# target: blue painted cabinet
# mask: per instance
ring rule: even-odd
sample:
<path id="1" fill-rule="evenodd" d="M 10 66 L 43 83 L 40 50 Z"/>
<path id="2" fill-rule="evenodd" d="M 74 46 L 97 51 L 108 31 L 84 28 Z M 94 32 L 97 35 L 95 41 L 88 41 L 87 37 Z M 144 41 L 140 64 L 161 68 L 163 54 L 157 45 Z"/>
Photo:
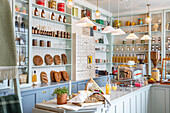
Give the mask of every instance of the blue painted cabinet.
<path id="1" fill-rule="evenodd" d="M 81 90 L 85 90 L 86 85 L 87 81 L 86 82 L 82 82 L 78 83 L 78 91 Z"/>

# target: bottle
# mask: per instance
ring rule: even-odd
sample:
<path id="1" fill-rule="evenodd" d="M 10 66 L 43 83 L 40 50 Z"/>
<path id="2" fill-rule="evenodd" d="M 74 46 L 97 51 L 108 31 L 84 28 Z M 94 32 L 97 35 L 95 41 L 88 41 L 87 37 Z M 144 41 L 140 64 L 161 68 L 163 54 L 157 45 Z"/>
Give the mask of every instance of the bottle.
<path id="1" fill-rule="evenodd" d="M 125 54 L 124 61 L 124 63 L 127 63 L 127 54 Z"/>
<path id="2" fill-rule="evenodd" d="M 121 54 L 119 54 L 118 59 L 118 63 L 121 63 Z"/>
<path id="3" fill-rule="evenodd" d="M 138 63 L 137 56 L 136 54 L 135 59 L 135 63 Z"/>
<path id="4" fill-rule="evenodd" d="M 62 20 L 62 18 L 60 14 L 58 20 L 60 23 Z"/>
<path id="5" fill-rule="evenodd" d="M 19 26 L 17 16 L 15 18 L 15 32 L 19 32 Z"/>
<path id="6" fill-rule="evenodd" d="M 118 63 L 118 57 L 116 53 L 115 59 L 115 63 Z"/>
<path id="7" fill-rule="evenodd" d="M 44 10 L 42 10 L 41 15 L 42 18 L 45 18 L 45 14 Z"/>
<path id="8" fill-rule="evenodd" d="M 115 63 L 115 57 L 113 53 L 112 62 L 113 63 Z"/>
<path id="9" fill-rule="evenodd" d="M 21 27 L 20 28 L 20 32 L 25 32 L 25 25 L 24 18 L 22 18 Z"/>
<path id="10" fill-rule="evenodd" d="M 110 95 L 111 93 L 111 87 L 110 80 L 110 76 L 108 74 L 107 79 L 106 90 L 106 94 Z"/>
<path id="11" fill-rule="evenodd" d="M 33 86 L 37 85 L 34 83 L 37 82 L 37 77 L 36 72 L 35 70 L 32 76 L 32 78 Z"/>
<path id="12" fill-rule="evenodd" d="M 65 16 L 64 15 L 63 22 L 64 23 L 68 22 L 67 21 Z"/>
<path id="13" fill-rule="evenodd" d="M 131 60 L 131 55 L 129 53 L 129 57 L 127 57 L 127 64 L 128 62 L 129 61 Z"/>
<path id="14" fill-rule="evenodd" d="M 38 16 L 38 10 L 39 9 L 35 8 L 34 13 L 35 16 Z"/>
<path id="15" fill-rule="evenodd" d="M 52 11 L 51 20 L 55 20 L 55 16 L 53 12 Z"/>
<path id="16" fill-rule="evenodd" d="M 124 63 L 124 54 L 122 54 L 121 61 L 121 63 Z"/>

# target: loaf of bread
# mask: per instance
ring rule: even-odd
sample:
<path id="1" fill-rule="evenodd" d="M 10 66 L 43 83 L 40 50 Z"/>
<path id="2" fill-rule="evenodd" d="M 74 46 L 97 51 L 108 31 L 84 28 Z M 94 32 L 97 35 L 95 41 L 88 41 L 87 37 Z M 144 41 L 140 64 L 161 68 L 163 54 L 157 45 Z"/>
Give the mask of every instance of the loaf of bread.
<path id="1" fill-rule="evenodd" d="M 63 64 L 67 64 L 67 56 L 64 54 L 61 55 L 63 63 Z"/>
<path id="2" fill-rule="evenodd" d="M 62 77 L 62 78 L 64 81 L 68 81 L 69 80 L 69 76 L 67 72 L 65 71 L 61 71 Z"/>
<path id="3" fill-rule="evenodd" d="M 58 72 L 54 72 L 54 77 L 56 82 L 60 82 L 61 78 L 61 76 Z"/>
<path id="4" fill-rule="evenodd" d="M 91 97 L 95 98 L 99 101 L 104 101 L 105 99 L 103 95 L 99 94 L 94 94 L 89 97 Z"/>
<path id="5" fill-rule="evenodd" d="M 85 101 L 84 103 L 95 103 L 99 101 L 95 98 L 93 97 L 88 97 Z"/>
<path id="6" fill-rule="evenodd" d="M 52 65 L 53 63 L 53 58 L 50 54 L 46 54 L 45 57 L 45 63 L 48 65 Z"/>
<path id="7" fill-rule="evenodd" d="M 56 71 L 51 71 L 50 73 L 52 83 L 53 82 L 55 82 L 54 73 Z"/>
<path id="8" fill-rule="evenodd" d="M 59 55 L 55 55 L 54 57 L 54 61 L 55 65 L 60 65 L 61 63 L 61 59 Z"/>
<path id="9" fill-rule="evenodd" d="M 40 74 L 42 82 L 46 84 L 48 83 L 48 78 L 46 73 L 45 72 L 41 72 L 41 74 Z"/>
<path id="10" fill-rule="evenodd" d="M 33 58 L 33 63 L 38 66 L 42 65 L 43 64 L 43 60 L 41 56 L 37 55 L 36 54 Z"/>

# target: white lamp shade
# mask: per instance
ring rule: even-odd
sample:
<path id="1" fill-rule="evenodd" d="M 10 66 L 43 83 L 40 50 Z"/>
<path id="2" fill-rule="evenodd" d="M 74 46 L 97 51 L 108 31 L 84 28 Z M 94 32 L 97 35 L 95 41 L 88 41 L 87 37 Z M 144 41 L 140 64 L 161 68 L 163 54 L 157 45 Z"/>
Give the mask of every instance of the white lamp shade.
<path id="1" fill-rule="evenodd" d="M 111 33 L 116 30 L 111 26 L 106 26 L 102 32 L 103 33 Z"/>
<path id="2" fill-rule="evenodd" d="M 148 35 L 145 34 L 141 39 L 142 40 L 151 40 L 152 38 Z"/>
<path id="3" fill-rule="evenodd" d="M 84 17 L 80 19 L 76 24 L 76 26 L 85 27 L 93 27 L 95 24 L 90 20 L 86 17 Z"/>
<path id="4" fill-rule="evenodd" d="M 133 32 L 129 34 L 126 38 L 127 39 L 138 39 L 140 37 L 137 37 Z"/>
<path id="5" fill-rule="evenodd" d="M 118 28 L 117 27 L 116 31 L 113 31 L 111 35 L 122 35 L 126 34 L 122 29 Z"/>

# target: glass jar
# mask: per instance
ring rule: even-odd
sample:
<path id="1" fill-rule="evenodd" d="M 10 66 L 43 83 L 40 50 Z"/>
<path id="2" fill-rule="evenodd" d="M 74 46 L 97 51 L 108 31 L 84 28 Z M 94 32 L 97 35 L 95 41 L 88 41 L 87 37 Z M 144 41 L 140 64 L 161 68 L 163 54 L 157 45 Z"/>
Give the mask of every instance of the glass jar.
<path id="1" fill-rule="evenodd" d="M 128 49 L 125 50 L 130 51 L 130 47 L 129 46 L 125 47 Z"/>
<path id="2" fill-rule="evenodd" d="M 124 44 L 126 44 L 126 40 L 124 38 L 123 43 Z"/>
<path id="3" fill-rule="evenodd" d="M 136 40 L 134 38 L 132 41 L 132 44 L 136 44 Z"/>
<path id="4" fill-rule="evenodd" d="M 155 42 L 155 37 L 153 36 L 152 40 L 151 40 L 154 45 Z"/>

